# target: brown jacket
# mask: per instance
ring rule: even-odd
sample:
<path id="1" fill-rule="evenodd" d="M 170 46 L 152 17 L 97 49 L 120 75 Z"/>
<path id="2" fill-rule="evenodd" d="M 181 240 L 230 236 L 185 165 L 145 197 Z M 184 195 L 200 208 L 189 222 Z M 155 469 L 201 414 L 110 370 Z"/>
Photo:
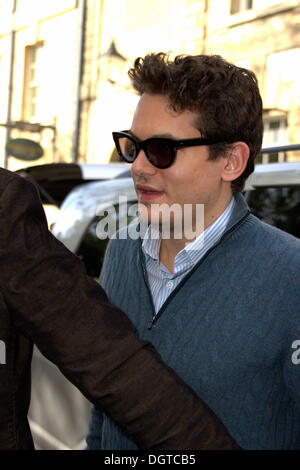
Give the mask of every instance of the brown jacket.
<path id="1" fill-rule="evenodd" d="M 33 342 L 90 401 L 101 407 L 135 439 L 141 449 L 229 449 L 238 448 L 223 425 L 195 393 L 182 382 L 173 371 L 162 363 L 159 356 L 150 343 L 138 339 L 128 318 L 117 308 L 109 304 L 104 291 L 96 282 L 86 276 L 83 264 L 48 232 L 45 216 L 35 188 L 32 184 L 13 173 L 0 168 L 0 257 L 1 261 L 0 288 L 0 449 L 33 449 L 33 444 L 27 416 L 30 399 L 30 370 Z"/>

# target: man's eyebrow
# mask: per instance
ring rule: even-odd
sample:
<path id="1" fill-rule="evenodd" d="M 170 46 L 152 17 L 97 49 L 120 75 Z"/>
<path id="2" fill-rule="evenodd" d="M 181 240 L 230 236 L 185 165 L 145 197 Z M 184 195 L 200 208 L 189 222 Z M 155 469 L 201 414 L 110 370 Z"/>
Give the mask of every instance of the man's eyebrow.
<path id="1" fill-rule="evenodd" d="M 161 134 L 154 134 L 149 137 L 150 138 L 162 138 L 174 140 L 180 140 L 180 139 L 169 133 L 163 133 Z M 134 137 L 137 141 L 141 141 L 131 130 L 127 130 L 126 132 Z"/>

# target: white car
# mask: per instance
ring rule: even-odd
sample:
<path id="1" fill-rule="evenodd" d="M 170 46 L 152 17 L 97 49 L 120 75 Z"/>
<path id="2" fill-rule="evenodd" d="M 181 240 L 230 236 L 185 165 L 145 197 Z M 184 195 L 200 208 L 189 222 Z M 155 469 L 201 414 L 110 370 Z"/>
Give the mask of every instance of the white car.
<path id="1" fill-rule="evenodd" d="M 48 221 L 49 229 L 54 224 L 59 214 L 59 209 L 62 203 L 71 190 L 80 185 L 90 183 L 96 181 L 103 181 L 113 179 L 129 177 L 131 174 L 130 169 L 130 165 L 125 163 L 96 164 L 76 163 L 56 163 L 40 165 L 36 165 L 17 170 L 16 173 L 29 180 L 38 188 Z"/>

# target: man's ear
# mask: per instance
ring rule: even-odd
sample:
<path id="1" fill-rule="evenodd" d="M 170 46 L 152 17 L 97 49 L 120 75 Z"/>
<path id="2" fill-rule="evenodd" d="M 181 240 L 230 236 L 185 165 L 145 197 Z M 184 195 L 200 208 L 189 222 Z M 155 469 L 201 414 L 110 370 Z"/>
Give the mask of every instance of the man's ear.
<path id="1" fill-rule="evenodd" d="M 223 181 L 227 181 L 229 182 L 234 180 L 238 178 L 243 172 L 246 167 L 248 160 L 250 152 L 249 148 L 247 144 L 243 142 L 236 142 L 232 144 L 232 145 L 225 158 L 225 164 L 223 169 L 222 176 Z"/>

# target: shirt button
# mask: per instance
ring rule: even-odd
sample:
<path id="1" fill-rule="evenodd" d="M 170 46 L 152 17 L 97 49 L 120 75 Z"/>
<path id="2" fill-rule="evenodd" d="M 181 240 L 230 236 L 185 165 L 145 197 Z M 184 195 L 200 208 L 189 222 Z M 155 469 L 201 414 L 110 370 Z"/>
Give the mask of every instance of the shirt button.
<path id="1" fill-rule="evenodd" d="M 168 281 L 167 283 L 167 287 L 170 288 L 174 287 L 173 286 L 173 281 Z"/>

